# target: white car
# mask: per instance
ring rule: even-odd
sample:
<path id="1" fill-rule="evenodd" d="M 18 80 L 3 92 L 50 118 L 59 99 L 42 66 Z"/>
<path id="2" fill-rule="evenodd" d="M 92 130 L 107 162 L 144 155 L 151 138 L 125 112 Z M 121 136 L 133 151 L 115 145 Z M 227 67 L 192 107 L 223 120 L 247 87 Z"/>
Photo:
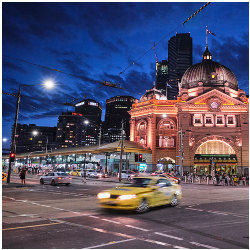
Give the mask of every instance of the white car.
<path id="1" fill-rule="evenodd" d="M 122 170 L 121 175 L 121 179 L 128 179 L 126 180 L 132 179 L 135 175 L 135 173 L 129 170 Z M 118 172 L 118 176 L 119 178 L 119 174 Z"/>
<path id="2" fill-rule="evenodd" d="M 64 172 L 53 172 L 49 173 L 40 177 L 40 184 L 49 184 L 53 185 L 62 184 L 69 185 L 71 183 L 72 177 L 70 177 Z"/>

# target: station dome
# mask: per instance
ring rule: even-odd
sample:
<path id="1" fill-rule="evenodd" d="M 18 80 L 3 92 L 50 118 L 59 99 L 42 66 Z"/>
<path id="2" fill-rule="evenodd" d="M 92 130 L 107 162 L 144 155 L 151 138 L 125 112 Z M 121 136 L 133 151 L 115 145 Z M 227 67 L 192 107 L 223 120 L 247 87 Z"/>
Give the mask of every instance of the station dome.
<path id="1" fill-rule="evenodd" d="M 201 63 L 195 64 L 188 68 L 182 77 L 180 87 L 187 89 L 193 88 L 199 86 L 199 82 L 202 82 L 204 87 L 222 87 L 226 86 L 236 90 L 238 90 L 238 83 L 236 78 L 233 72 L 228 68 L 219 63 L 212 60 L 212 55 L 206 45 L 206 49 L 203 55 L 203 59 Z"/>

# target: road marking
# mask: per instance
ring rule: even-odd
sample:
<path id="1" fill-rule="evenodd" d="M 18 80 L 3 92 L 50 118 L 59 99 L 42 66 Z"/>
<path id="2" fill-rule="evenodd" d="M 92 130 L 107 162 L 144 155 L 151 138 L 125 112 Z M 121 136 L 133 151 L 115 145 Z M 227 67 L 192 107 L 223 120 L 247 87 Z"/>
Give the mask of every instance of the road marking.
<path id="1" fill-rule="evenodd" d="M 189 249 L 189 248 L 178 246 L 173 246 L 173 248 L 180 249 Z"/>
<path id="2" fill-rule="evenodd" d="M 183 238 L 178 237 L 170 235 L 157 232 L 155 232 L 155 234 L 166 237 L 172 238 L 178 240 L 183 240 Z"/>
<path id="3" fill-rule="evenodd" d="M 89 217 L 95 218 L 99 218 L 99 217 L 91 215 Z"/>
<path id="4" fill-rule="evenodd" d="M 106 219 L 101 219 L 101 220 L 113 223 L 117 224 L 121 224 L 122 223 L 118 222 Z"/>
<path id="5" fill-rule="evenodd" d="M 163 242 L 151 240 L 146 239 L 142 239 L 145 241 L 151 243 L 158 244 L 159 245 L 170 246 L 170 244 Z"/>
<path id="6" fill-rule="evenodd" d="M 110 245 L 117 244 L 129 241 L 136 240 L 136 238 L 131 238 L 133 239 L 129 239 L 118 241 L 113 241 L 108 243 L 95 246 L 85 248 L 87 249 L 96 248 Z"/>
<path id="7" fill-rule="evenodd" d="M 225 212 L 216 211 L 208 210 L 207 212 L 215 214 L 224 215 L 230 215 Z"/>
<path id="8" fill-rule="evenodd" d="M 217 249 L 217 248 L 207 245 L 198 243 L 196 242 L 188 242 L 194 245 L 207 248 L 212 249 Z"/>
<path id="9" fill-rule="evenodd" d="M 61 224 L 61 222 L 55 222 L 57 223 L 42 224 L 38 225 L 34 225 L 21 227 L 10 228 L 2 229 L 3 231 L 12 230 L 20 229 L 31 228 L 37 227 L 48 226 L 57 224 Z"/>
<path id="10" fill-rule="evenodd" d="M 137 227 L 130 225 L 125 225 L 125 226 L 136 229 L 143 231 L 150 231 L 150 230 Z"/>
<path id="11" fill-rule="evenodd" d="M 185 208 L 185 209 L 197 211 L 205 211 L 201 209 L 197 209 L 189 207 L 190 208 Z"/>

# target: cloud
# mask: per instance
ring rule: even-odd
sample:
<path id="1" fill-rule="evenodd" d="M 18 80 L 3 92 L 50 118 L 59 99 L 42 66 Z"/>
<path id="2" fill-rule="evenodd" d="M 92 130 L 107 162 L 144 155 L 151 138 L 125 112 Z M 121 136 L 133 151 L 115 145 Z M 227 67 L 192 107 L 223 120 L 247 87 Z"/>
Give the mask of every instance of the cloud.
<path id="1" fill-rule="evenodd" d="M 3 65 L 3 70 L 4 72 L 6 68 L 7 68 L 15 72 L 16 71 L 23 73 L 27 73 L 27 71 L 18 64 L 16 64 L 7 60 L 6 58 L 3 58 L 2 67 Z"/>

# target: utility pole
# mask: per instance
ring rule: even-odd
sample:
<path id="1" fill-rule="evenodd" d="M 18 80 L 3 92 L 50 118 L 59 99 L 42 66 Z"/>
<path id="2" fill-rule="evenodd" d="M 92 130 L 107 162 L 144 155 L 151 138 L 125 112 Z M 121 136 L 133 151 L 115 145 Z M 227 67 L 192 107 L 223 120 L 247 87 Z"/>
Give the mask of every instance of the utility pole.
<path id="1" fill-rule="evenodd" d="M 14 153 L 15 155 L 16 149 L 16 133 L 18 117 L 19 110 L 19 106 L 21 94 L 21 85 L 19 85 L 19 89 L 17 97 L 16 108 L 15 119 L 13 127 L 12 137 L 11 144 L 11 150 L 10 155 Z M 7 183 L 10 183 L 10 179 L 11 171 L 12 160 L 10 156 L 9 162 L 9 166 L 7 179 Z"/>
<path id="2" fill-rule="evenodd" d="M 183 174 L 183 132 L 182 127 L 180 131 L 179 130 L 180 136 L 180 146 L 179 153 L 180 151 L 180 156 L 176 156 L 179 157 L 180 157 L 180 166 L 179 164 L 180 170 L 180 174 L 182 178 Z"/>
<path id="3" fill-rule="evenodd" d="M 122 122 L 121 135 L 121 146 L 120 155 L 120 159 L 119 174 L 119 182 L 121 182 L 121 178 L 122 168 L 122 163 L 123 149 L 123 131 L 124 125 L 123 120 L 122 118 Z"/>

